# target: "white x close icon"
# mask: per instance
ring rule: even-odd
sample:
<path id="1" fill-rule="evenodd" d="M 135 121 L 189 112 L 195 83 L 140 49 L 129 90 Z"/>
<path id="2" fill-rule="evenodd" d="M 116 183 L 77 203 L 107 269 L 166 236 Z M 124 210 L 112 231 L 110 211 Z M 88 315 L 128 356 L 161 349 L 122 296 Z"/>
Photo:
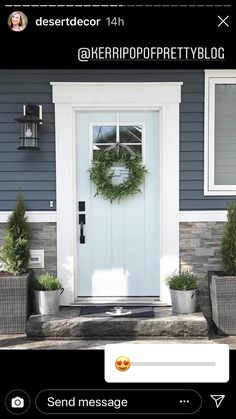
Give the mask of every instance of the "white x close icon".
<path id="1" fill-rule="evenodd" d="M 223 18 L 219 16 L 216 16 L 220 19 L 220 23 L 218 25 L 219 28 L 222 24 L 225 24 L 228 28 L 229 26 L 229 25 L 226 21 L 229 17 L 229 15 L 227 16 L 224 18 Z"/>

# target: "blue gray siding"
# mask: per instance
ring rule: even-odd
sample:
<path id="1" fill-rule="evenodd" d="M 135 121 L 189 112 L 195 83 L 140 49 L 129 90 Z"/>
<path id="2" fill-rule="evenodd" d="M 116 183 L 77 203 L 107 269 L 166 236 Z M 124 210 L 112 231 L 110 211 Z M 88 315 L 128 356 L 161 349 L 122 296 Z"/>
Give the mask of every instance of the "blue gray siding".
<path id="1" fill-rule="evenodd" d="M 17 192 L 22 190 L 28 210 L 50 210 L 49 201 L 56 199 L 55 170 L 55 145 L 54 106 L 52 102 L 52 89 L 49 81 L 172 81 L 183 81 L 180 122 L 180 210 L 191 210 L 226 209 L 231 197 L 204 197 L 203 188 L 204 106 L 204 72 L 200 70 L 181 70 L 119 71 L 107 71 L 45 70 L 24 70 L 11 71 L 0 70 L 0 210 L 10 210 L 14 207 Z M 37 152 L 21 151 L 16 150 L 19 144 L 19 124 L 14 120 L 22 114 L 22 105 L 30 102 L 43 105 L 43 117 L 44 123 L 40 130 L 40 146 L 41 150 Z"/>
<path id="2" fill-rule="evenodd" d="M 49 210 L 49 200 L 55 201 L 56 194 L 55 191 L 55 146 L 54 107 L 52 103 L 52 98 L 50 82 L 50 76 L 47 72 L 45 80 L 40 78 L 40 72 L 18 71 L 0 71 L 0 210 L 11 210 L 14 206 L 17 193 L 19 191 L 23 192 L 24 197 L 26 204 L 28 210 Z M 19 145 L 20 125 L 14 120 L 23 114 L 23 106 L 26 102 L 30 102 L 43 105 L 43 117 L 44 123 L 39 132 L 41 150 L 37 152 L 23 151 L 16 151 Z"/>

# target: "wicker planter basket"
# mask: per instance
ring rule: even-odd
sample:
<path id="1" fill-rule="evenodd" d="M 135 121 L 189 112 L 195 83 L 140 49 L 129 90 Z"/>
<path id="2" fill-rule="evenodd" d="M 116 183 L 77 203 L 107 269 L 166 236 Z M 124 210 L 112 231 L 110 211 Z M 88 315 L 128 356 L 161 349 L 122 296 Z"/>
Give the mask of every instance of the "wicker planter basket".
<path id="1" fill-rule="evenodd" d="M 218 333 L 221 334 L 236 335 L 236 276 L 223 276 L 222 273 L 210 272 L 209 275 L 209 280 L 210 292 L 212 311 L 212 318 L 217 328 Z"/>
<path id="2" fill-rule="evenodd" d="M 29 290 L 30 274 L 22 276 L 13 276 L 15 277 L 7 276 L 1 276 L 0 279 L 0 334 L 5 334 L 24 333 L 25 331 L 26 324 L 29 314 Z"/>

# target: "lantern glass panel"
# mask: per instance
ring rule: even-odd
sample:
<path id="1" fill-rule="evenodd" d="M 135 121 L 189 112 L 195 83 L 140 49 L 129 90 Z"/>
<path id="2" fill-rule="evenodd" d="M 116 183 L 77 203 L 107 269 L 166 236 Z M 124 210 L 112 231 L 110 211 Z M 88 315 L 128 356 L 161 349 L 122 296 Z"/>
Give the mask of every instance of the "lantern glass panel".
<path id="1" fill-rule="evenodd" d="M 22 125 L 22 145 L 25 147 L 36 147 L 38 146 L 37 131 L 37 123 L 33 122 L 24 122 Z"/>

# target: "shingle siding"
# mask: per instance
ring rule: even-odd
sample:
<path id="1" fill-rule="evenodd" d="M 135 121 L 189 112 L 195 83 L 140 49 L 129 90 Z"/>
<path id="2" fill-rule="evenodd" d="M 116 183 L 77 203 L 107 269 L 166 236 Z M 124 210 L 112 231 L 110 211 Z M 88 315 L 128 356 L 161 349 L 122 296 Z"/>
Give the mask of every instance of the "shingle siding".
<path id="1" fill-rule="evenodd" d="M 58 70 L 22 70 L 12 71 L 0 70 L 0 210 L 10 210 L 14 207 L 17 191 L 23 191 L 28 210 L 50 210 L 49 201 L 56 199 L 55 146 L 54 107 L 52 103 L 52 89 L 50 85 L 50 81 L 80 81 L 140 81 L 175 82 L 179 81 L 183 82 L 182 91 L 182 102 L 180 106 L 180 210 L 189 210 L 226 209 L 231 197 L 203 197 L 204 166 L 203 162 L 204 142 L 204 72 L 200 70 L 156 70 L 116 71 L 100 70 L 96 71 Z M 43 106 L 43 124 L 39 132 L 41 150 L 36 152 L 16 151 L 19 144 L 19 124 L 14 120 L 22 114 L 23 105 L 28 102 L 32 102 Z"/>

